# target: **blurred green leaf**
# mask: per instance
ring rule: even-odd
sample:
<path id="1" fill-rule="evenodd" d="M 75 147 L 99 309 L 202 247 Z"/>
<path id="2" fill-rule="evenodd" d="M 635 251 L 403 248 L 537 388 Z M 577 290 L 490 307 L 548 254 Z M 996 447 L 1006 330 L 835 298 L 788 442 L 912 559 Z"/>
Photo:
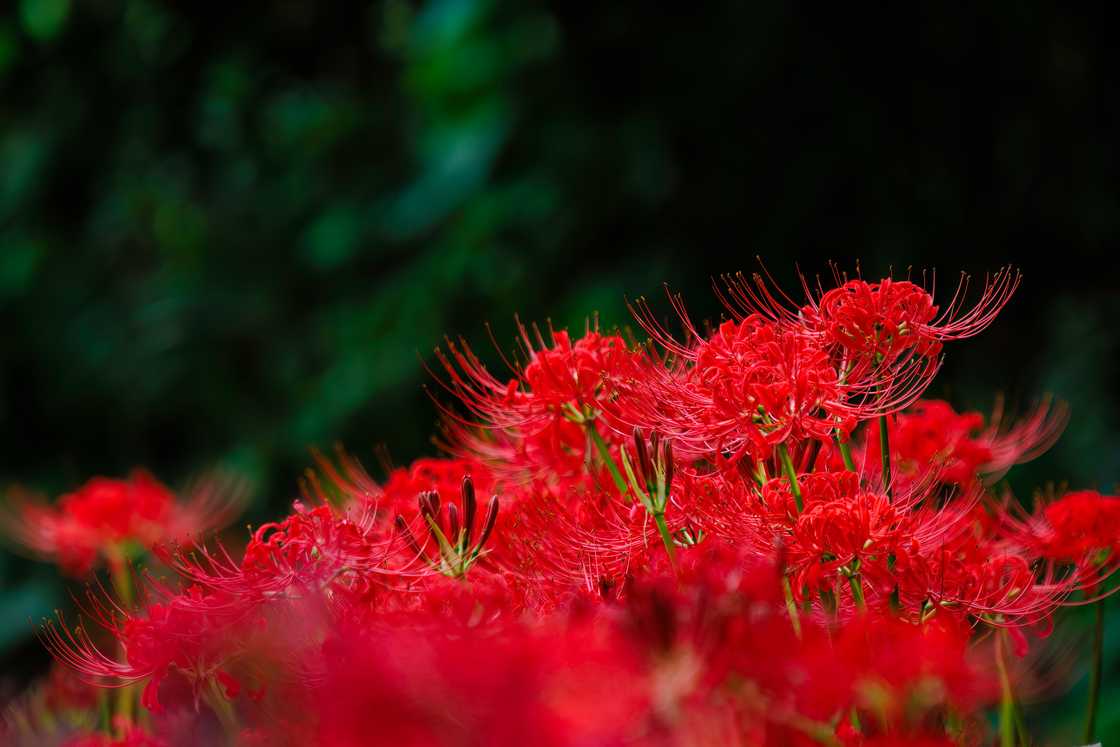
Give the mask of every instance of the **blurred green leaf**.
<path id="1" fill-rule="evenodd" d="M 45 248 L 35 242 L 25 238 L 0 235 L 0 299 L 26 292 L 34 277 L 36 269 L 45 252 Z"/>
<path id="2" fill-rule="evenodd" d="M 20 50 L 18 40 L 16 36 L 7 23 L 0 21 L 0 78 L 1 80 L 18 58 Z"/>
<path id="3" fill-rule="evenodd" d="M 70 0 L 20 0 L 20 14 L 25 29 L 30 36 L 40 41 L 49 41 L 59 34 L 65 24 L 70 12 Z"/>
<path id="4" fill-rule="evenodd" d="M 321 270 L 336 268 L 347 262 L 359 247 L 361 239 L 362 221 L 360 212 L 351 205 L 336 205 L 328 209 L 313 221 L 306 232 L 304 240 L 304 252 L 311 265 Z"/>

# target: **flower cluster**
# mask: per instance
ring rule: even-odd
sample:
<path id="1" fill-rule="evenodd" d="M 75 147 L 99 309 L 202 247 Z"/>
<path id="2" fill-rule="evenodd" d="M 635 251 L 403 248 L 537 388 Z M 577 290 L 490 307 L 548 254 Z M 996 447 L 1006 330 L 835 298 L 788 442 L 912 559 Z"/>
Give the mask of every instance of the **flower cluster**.
<path id="1" fill-rule="evenodd" d="M 192 512 L 142 474 L 127 483 L 97 480 L 53 509 L 25 503 L 13 537 L 71 570 L 84 570 L 125 542 L 154 544 L 163 570 L 144 572 L 138 602 L 91 590 L 81 604 L 90 623 L 46 622 L 41 638 L 60 663 L 98 690 L 104 716 L 59 730 L 25 717 L 9 724 L 14 742 L 78 745 L 453 745 L 914 745 L 982 744 L 991 737 L 984 709 L 999 701 L 1004 743 L 1019 739 L 1010 653 L 1029 646 L 1027 634 L 1047 631 L 1061 605 L 1094 601 L 1109 593 L 1120 559 L 1120 500 L 1089 491 L 1042 499 L 1032 511 L 991 487 L 993 479 L 1052 444 L 1065 422 L 1065 409 L 1047 402 L 1014 424 L 922 398 L 947 342 L 976 334 L 989 324 L 1017 286 L 1018 275 L 1006 269 L 989 280 L 975 306 L 965 306 L 965 282 L 946 306 L 913 281 L 838 279 L 834 289 L 804 283 L 807 301 L 795 304 L 763 278 L 729 277 L 721 294 L 731 318 L 702 334 L 677 296 L 669 297 L 686 335 L 676 340 L 643 301 L 633 308 L 650 341 L 642 346 L 590 326 L 582 337 L 520 326 L 523 359 L 497 375 L 461 340 L 437 352 L 438 382 L 459 401 L 439 402 L 447 457 L 419 460 L 376 481 L 349 454 L 319 455 L 289 516 L 257 528 L 240 554 L 217 544 L 173 544 Z M 82 563 L 63 552 L 66 531 L 84 538 Z"/>

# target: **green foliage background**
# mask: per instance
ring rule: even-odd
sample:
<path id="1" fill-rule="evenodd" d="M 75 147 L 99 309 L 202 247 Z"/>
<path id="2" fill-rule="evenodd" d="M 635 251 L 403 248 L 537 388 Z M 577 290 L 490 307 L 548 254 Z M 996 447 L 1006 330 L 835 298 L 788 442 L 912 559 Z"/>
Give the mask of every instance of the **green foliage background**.
<path id="1" fill-rule="evenodd" d="M 930 4 L 859 19 L 843 12 L 712 2 L 697 10 L 632 2 L 596 4 L 445 0 L 435 2 L 183 4 L 138 0 L 18 0 L 0 13 L 0 478 L 57 493 L 95 474 L 118 474 L 143 463 L 172 483 L 219 462 L 239 469 L 257 485 L 251 521 L 283 511 L 312 446 L 341 441 L 360 454 L 383 442 L 399 463 L 428 451 L 436 415 L 424 392 L 423 360 L 444 334 L 464 335 L 487 350 L 486 320 L 502 343 L 513 341 L 513 314 L 578 327 L 594 311 L 608 324 L 626 323 L 625 296 L 659 295 L 662 280 L 685 292 L 700 317 L 720 313 L 707 288 L 713 274 L 753 268 L 755 255 L 791 284 L 794 264 L 818 273 L 831 258 L 874 274 L 936 265 L 943 287 L 962 269 L 979 273 L 1011 261 L 1025 270 L 1025 287 L 995 327 L 980 338 L 954 347 L 934 393 L 985 410 L 999 389 L 1021 406 L 1048 390 L 1072 403 L 1074 421 L 1056 450 L 1012 477 L 1023 497 L 1048 480 L 1111 490 L 1117 480 L 1120 421 L 1116 383 L 1119 295 L 1112 255 L 1118 248 L 1116 56 L 1103 20 L 1046 2 L 1002 3 L 969 10 Z M 63 598 L 49 569 L 1 555 L 0 648 L 15 682 L 43 666 L 29 623 Z M 1079 720 L 1083 681 L 1067 696 L 1027 709 L 1061 744 Z M 1111 634 L 1105 734 L 1120 734 L 1120 636 Z"/>

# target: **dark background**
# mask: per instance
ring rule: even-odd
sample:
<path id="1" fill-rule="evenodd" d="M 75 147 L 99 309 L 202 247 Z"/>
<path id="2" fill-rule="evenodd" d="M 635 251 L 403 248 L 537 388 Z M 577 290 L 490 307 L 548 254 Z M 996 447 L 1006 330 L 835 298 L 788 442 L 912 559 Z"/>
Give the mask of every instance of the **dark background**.
<path id="1" fill-rule="evenodd" d="M 503 343 L 513 343 L 513 315 L 578 327 L 595 310 L 608 325 L 627 322 L 624 297 L 659 296 L 663 280 L 685 293 L 698 317 L 719 315 L 709 288 L 713 274 L 755 268 L 756 254 L 792 288 L 795 264 L 815 274 L 831 259 L 871 276 L 935 266 L 943 291 L 966 269 L 976 281 L 1007 262 L 1024 270 L 1023 287 L 995 326 L 978 339 L 954 345 L 931 394 L 988 410 L 998 390 L 1022 408 L 1046 391 L 1070 402 L 1074 419 L 1058 447 L 1010 481 L 1021 496 L 1050 481 L 1109 490 L 1119 481 L 1120 425 L 1117 390 L 1119 206 L 1115 27 L 1057 2 L 991 3 L 981 9 L 928 5 L 855 18 L 850 11 L 710 2 L 699 12 L 642 3 L 437 2 L 184 4 L 143 0 L 20 0 L 0 13 L 0 478 L 57 494 L 89 477 L 145 465 L 173 484 L 217 463 L 238 469 L 257 485 L 250 521 L 283 512 L 312 446 L 342 442 L 362 457 L 383 442 L 399 464 L 431 450 L 436 413 L 422 390 L 425 359 L 444 334 L 464 335 L 487 351 L 486 320 Z M 0 649 L 11 669 L 42 666 L 29 623 L 63 598 L 50 569 L 0 554 Z M 1080 718 L 1083 681 L 1068 700 L 1028 707 L 1028 716 L 1059 730 Z M 1120 699 L 1119 636 L 1110 635 L 1112 683 L 1104 698 Z M 1103 725 L 1120 733 L 1120 709 L 1113 707 Z"/>

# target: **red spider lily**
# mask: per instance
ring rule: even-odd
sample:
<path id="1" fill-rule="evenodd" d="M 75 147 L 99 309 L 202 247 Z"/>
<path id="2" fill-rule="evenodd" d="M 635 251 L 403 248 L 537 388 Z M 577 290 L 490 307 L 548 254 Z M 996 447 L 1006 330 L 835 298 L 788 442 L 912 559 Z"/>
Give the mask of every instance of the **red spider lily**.
<path id="1" fill-rule="evenodd" d="M 986 278 L 979 300 L 970 308 L 966 308 L 970 277 L 963 273 L 951 299 L 944 308 L 934 303 L 933 292 L 909 281 L 896 281 L 891 278 L 869 283 L 861 278 L 851 280 L 834 268 L 836 287 L 826 290 L 818 279 L 815 290 L 803 274 L 800 281 L 808 303 L 798 304 L 782 291 L 771 291 L 772 279 L 756 272 L 749 279 L 741 274 L 724 277 L 726 292 L 719 294 L 728 310 L 739 317 L 757 313 L 775 321 L 803 326 L 856 356 L 880 361 L 894 359 L 911 351 L 926 357 L 937 355 L 942 342 L 974 336 L 991 324 L 1018 287 L 1022 275 L 1009 266 Z"/>
<path id="2" fill-rule="evenodd" d="M 664 553 L 654 522 L 639 503 L 626 504 L 612 494 L 573 487 L 563 492 L 540 491 L 522 497 L 500 522 L 496 538 L 495 562 L 520 582 L 533 587 L 543 608 L 550 608 L 578 591 L 595 594 L 617 588 L 628 574 L 649 562 L 650 555 Z M 670 514 L 669 523 L 675 527 L 676 518 Z"/>
<path id="3" fill-rule="evenodd" d="M 90 592 L 85 612 L 104 632 L 49 622 L 41 633 L 49 650 L 85 680 L 110 687 L 140 682 L 154 735 L 172 735 L 171 723 L 221 725 L 231 741 L 268 745 L 455 744 L 811 745 L 979 744 L 986 739 L 982 710 L 996 694 L 972 656 L 996 639 L 1001 672 L 1006 639 L 1026 649 L 1026 630 L 1046 635 L 1059 605 L 1102 597 L 1101 584 L 1120 564 L 1118 499 L 1074 493 L 1029 512 L 988 494 L 983 481 L 1034 455 L 1056 438 L 1066 413 L 1047 404 L 1011 426 L 934 401 L 914 403 L 938 366 L 942 342 L 974 334 L 989 323 L 1019 281 L 1007 270 L 996 276 L 975 308 L 963 309 L 963 287 L 943 311 L 917 283 L 838 279 L 838 288 L 809 292 L 806 305 L 778 299 L 763 281 L 730 280 L 726 297 L 734 318 L 701 335 L 676 296 L 670 299 L 686 330 L 684 343 L 670 337 L 641 302 L 634 311 L 655 342 L 642 351 L 590 328 L 581 339 L 520 327 L 525 358 L 508 379 L 493 377 L 465 343 L 449 343 L 440 357 L 446 389 L 462 400 L 465 413 L 445 407 L 447 459 L 420 459 L 377 484 L 353 457 L 318 455 L 288 516 L 257 528 L 240 558 L 220 546 L 158 550 L 174 582 L 145 574 L 138 606 Z M 881 414 L 890 446 L 890 470 L 861 422 Z M 1004 676 L 1000 696 L 1008 713 L 1011 683 Z"/>
<path id="4" fill-rule="evenodd" d="M 776 444 L 807 439 L 829 439 L 834 431 L 848 432 L 855 422 L 847 402 L 848 392 L 826 352 L 805 335 L 778 326 L 756 315 L 739 322 L 727 321 L 708 339 L 697 337 L 686 347 L 666 335 L 645 312 L 638 311 L 639 319 L 673 357 L 672 366 L 649 369 L 654 373 L 637 381 L 625 401 L 626 410 L 616 404 L 614 411 L 623 419 L 658 432 L 673 440 L 684 454 L 700 456 L 731 454 L 736 459 L 749 452 L 757 458 L 767 458 Z"/>
<path id="5" fill-rule="evenodd" d="M 634 425 L 653 428 L 672 438 L 687 453 L 704 456 L 722 452 L 737 458 L 748 452 L 755 458 L 767 458 L 774 446 L 812 439 L 828 442 L 835 433 L 845 437 L 859 421 L 901 409 L 918 398 L 936 372 L 937 362 L 914 365 L 870 365 L 843 357 L 828 341 L 805 326 L 778 322 L 757 313 L 722 323 L 712 335 L 704 338 L 690 321 L 679 297 L 669 296 L 686 332 L 686 343 L 677 342 L 654 317 L 643 301 L 631 307 L 637 319 L 664 352 L 646 371 L 614 409 L 617 417 Z"/>
<path id="6" fill-rule="evenodd" d="M 595 429 L 598 438 L 610 438 L 610 415 L 603 411 L 625 383 L 641 374 L 641 358 L 630 350 L 622 338 L 589 330 L 573 344 L 566 330 L 551 330 L 548 343 L 536 326 L 530 330 L 519 324 L 523 353 L 528 362 L 523 366 L 508 364 L 515 377 L 504 381 L 493 376 L 465 342 L 447 341 L 447 352 L 435 351 L 448 379 L 441 384 L 467 407 L 466 417 L 442 406 L 453 450 L 466 456 L 481 458 L 494 468 L 517 477 L 571 476 L 580 472 L 595 450 L 588 429 Z"/>
<path id="7" fill-rule="evenodd" d="M 326 505 L 308 509 L 297 502 L 294 513 L 282 522 L 266 524 L 257 529 L 241 563 L 241 576 L 255 589 L 263 593 L 296 588 L 318 588 L 341 581 L 352 582 L 364 590 L 380 575 L 389 574 L 385 569 L 393 547 L 391 540 L 375 528 L 368 512 L 341 513 Z M 200 581 L 202 576 L 191 576 Z"/>
<path id="8" fill-rule="evenodd" d="M 772 291 L 767 279 L 757 272 L 749 280 L 741 275 L 724 277 L 726 292 L 719 295 L 735 319 L 758 314 L 779 324 L 796 328 L 817 339 L 832 355 L 845 382 L 855 390 L 852 404 L 864 417 L 897 411 L 914 402 L 936 374 L 941 343 L 974 336 L 992 323 L 1019 285 L 1021 274 L 1007 267 L 986 279 L 979 300 L 970 308 L 965 308 L 969 279 L 964 273 L 952 297 L 944 309 L 934 303 L 933 293 L 911 282 L 887 278 L 873 284 L 862 279 L 848 280 L 844 274 L 834 271 L 837 287 L 826 290 L 818 280 L 814 290 L 802 275 L 802 286 L 808 303 L 798 304 L 780 291 Z"/>
<path id="9" fill-rule="evenodd" d="M 295 513 L 282 522 L 258 528 L 240 564 L 223 551 L 217 554 L 201 549 L 190 555 L 163 552 L 163 557 L 187 584 L 181 593 L 150 577 L 146 577 L 147 606 L 139 611 L 126 609 L 102 594 L 87 594 L 89 615 L 116 639 L 125 657 L 122 662 L 104 653 L 84 629 L 49 623 L 44 629 L 44 640 L 50 652 L 92 681 L 120 684 L 147 679 L 143 700 L 145 707 L 159 710 L 159 686 L 172 669 L 186 677 L 197 696 L 209 682 L 226 679 L 225 690 L 230 691 L 228 664 L 258 634 L 267 618 L 292 600 L 309 598 L 341 604 L 346 600 L 366 597 L 397 574 L 384 568 L 391 553 L 391 540 L 371 534 L 368 524 L 337 513 L 327 505 L 308 510 L 298 505 Z M 330 598 L 319 597 L 330 586 Z"/>
<path id="10" fill-rule="evenodd" d="M 885 495 L 867 492 L 857 492 L 833 501 L 808 502 L 793 526 L 788 545 L 784 549 L 787 566 L 797 588 L 822 589 L 836 596 L 838 583 L 848 580 L 853 581 L 871 580 L 875 588 L 889 583 L 898 557 L 913 551 L 917 544 L 915 537 L 915 521 L 898 510 Z M 861 597 L 856 597 L 856 605 L 861 604 Z"/>
<path id="11" fill-rule="evenodd" d="M 711 338 L 697 345 L 694 364 L 689 377 L 689 398 L 698 398 L 700 406 L 694 416 L 710 434 L 711 451 L 738 451 L 729 447 L 731 433 L 747 434 L 759 456 L 768 456 L 771 446 L 786 441 L 812 438 L 827 440 L 838 427 L 845 431 L 851 428 L 843 404 L 843 387 L 825 352 L 801 335 L 787 333 L 755 316 L 738 323 L 726 321 Z"/>
<path id="12" fill-rule="evenodd" d="M 240 637 L 253 628 L 258 607 L 250 600 L 191 586 L 181 593 L 174 593 L 153 582 L 150 590 L 160 598 L 141 611 L 126 610 L 105 596 L 92 593 L 87 594 L 88 612 L 95 622 L 110 633 L 124 653 L 123 662 L 105 654 L 84 627 L 68 628 L 62 620 L 46 623 L 41 636 L 48 650 L 59 660 L 71 667 L 91 683 L 114 687 L 147 679 L 141 703 L 151 710 L 160 711 L 159 687 L 172 668 L 186 676 L 194 688 L 196 698 L 206 684 L 220 672 L 224 662 L 236 652 Z"/>
<path id="13" fill-rule="evenodd" d="M 433 491 L 446 496 L 458 495 L 464 477 L 470 476 L 472 488 L 482 495 L 489 495 L 495 492 L 496 482 L 490 470 L 481 462 L 471 459 L 418 459 L 406 468 L 399 468 L 391 472 L 383 488 L 379 506 L 395 517 L 398 513 L 414 509 L 419 495 L 424 492 Z"/>
<path id="14" fill-rule="evenodd" d="M 648 707 L 639 667 L 625 645 L 608 628 L 585 626 L 575 629 L 534 632 L 516 629 L 500 639 L 466 631 L 417 634 L 407 630 L 380 631 L 374 636 L 359 630 L 341 630 L 308 660 L 308 672 L 314 672 L 307 711 L 317 718 L 293 720 L 287 739 L 282 730 L 275 730 L 276 744 L 316 744 L 333 747 L 367 744 L 371 734 L 389 744 L 444 745 L 477 741 L 482 734 L 486 744 L 505 745 L 622 744 L 626 736 L 640 735 Z"/>
<path id="15" fill-rule="evenodd" d="M 992 447 L 980 438 L 984 425 L 983 415 L 976 412 L 957 414 L 948 403 L 941 401 L 919 401 L 912 409 L 888 420 L 888 429 L 891 440 L 892 473 L 896 480 L 919 479 L 929 468 L 937 469 L 941 480 L 949 484 L 969 485 L 993 458 Z M 878 438 L 868 436 L 863 469 L 875 471 L 880 470 L 881 458 Z"/>
<path id="16" fill-rule="evenodd" d="M 1103 583 L 1120 569 L 1120 498 L 1102 495 L 1095 491 L 1074 491 L 1054 500 L 1041 500 L 1033 513 L 1028 514 L 1010 499 L 1003 501 L 1001 515 L 1011 541 L 1020 545 L 1028 552 L 1060 566 L 1073 568 L 1077 587 L 1085 591 L 1090 602 L 1117 590 L 1102 592 Z"/>
<path id="17" fill-rule="evenodd" d="M 294 513 L 282 522 L 263 525 L 255 533 L 239 563 L 222 550 L 216 553 L 202 548 L 191 554 L 162 552 L 162 556 L 187 584 L 183 592 L 174 591 L 149 576 L 147 583 L 148 596 L 158 599 L 139 611 L 127 610 L 101 595 L 89 594 L 90 613 L 117 641 L 125 657 L 122 662 L 103 653 L 83 629 L 50 624 L 44 629 L 45 642 L 52 653 L 91 680 L 122 684 L 147 679 L 143 702 L 150 709 L 159 710 L 159 686 L 172 670 L 185 676 L 197 695 L 211 682 L 220 681 L 228 693 L 235 689 L 227 666 L 261 634 L 261 625 L 293 600 L 310 599 L 327 606 L 349 607 L 395 583 L 407 569 L 390 570 L 389 561 L 397 555 L 392 535 L 384 534 L 374 519 L 376 506 L 341 512 L 325 504 L 308 510 L 297 502 Z"/>
<path id="18" fill-rule="evenodd" d="M 999 627 L 1020 627 L 1044 623 L 1077 587 L 1077 579 L 1048 563 L 1037 563 L 1037 557 L 1011 542 L 999 530 L 999 521 L 979 505 L 967 511 L 957 507 L 946 508 L 947 514 L 957 516 L 956 531 L 941 536 L 936 542 L 926 544 L 898 568 L 898 594 L 902 608 L 925 618 L 939 613 L 957 616 L 970 616 Z"/>
<path id="19" fill-rule="evenodd" d="M 957 413 L 949 403 L 939 400 L 921 400 L 910 409 L 890 418 L 888 422 L 893 478 L 901 483 L 925 480 L 932 476 L 944 483 L 966 487 L 981 475 L 989 483 L 1000 478 L 1013 466 L 1035 458 L 1053 445 L 1065 426 L 1068 409 L 1045 400 L 1025 417 L 1009 424 L 1004 423 L 1002 402 L 988 420 L 978 412 Z M 865 432 L 862 438 L 856 439 L 853 448 L 854 459 L 866 473 L 877 473 L 881 467 L 880 448 L 878 436 Z M 838 454 L 831 454 L 832 468 L 843 468 Z"/>
<path id="20" fill-rule="evenodd" d="M 855 608 L 846 602 L 848 586 L 855 595 L 857 585 L 873 603 L 893 593 L 897 572 L 914 554 L 953 535 L 961 522 L 949 510 L 922 506 L 924 493 L 898 493 L 893 500 L 862 487 L 858 474 L 850 472 L 822 472 L 801 474 L 798 479 L 804 505 L 799 511 L 788 478 L 773 478 L 761 486 L 730 471 L 719 475 L 685 478 L 687 503 L 706 533 L 751 549 L 757 557 L 773 558 L 779 555 L 797 598 L 809 605 L 820 593 L 828 612 L 835 614 L 837 601 L 843 603 L 845 615 Z M 851 600 L 861 605 L 862 596 Z"/>
<path id="21" fill-rule="evenodd" d="M 923 744 L 925 740 L 946 740 L 942 723 L 948 714 L 969 715 L 981 704 L 992 701 L 996 691 L 994 680 L 968 656 L 969 629 L 949 620 L 919 626 L 888 617 L 865 615 L 854 618 L 833 636 L 807 644 L 803 659 L 814 675 L 801 690 L 801 711 L 824 721 L 835 714 L 857 713 L 860 726 L 859 740 L 845 741 L 850 744 Z"/>
<path id="22" fill-rule="evenodd" d="M 157 544 L 170 541 L 186 543 L 228 523 L 241 511 L 245 491 L 229 479 L 205 479 L 196 485 L 185 502 L 178 502 L 168 489 L 143 470 L 136 470 L 127 479 L 93 478 L 75 492 L 63 495 L 55 506 L 21 496 L 0 517 L 0 529 L 18 544 L 38 557 L 56 562 L 63 571 L 74 576 L 87 575 L 100 559 L 105 559 L 119 571 L 136 548 L 150 549 Z"/>
<path id="23" fill-rule="evenodd" d="M 292 512 L 284 521 L 263 525 L 255 531 L 240 561 L 234 560 L 222 547 L 215 551 L 201 547 L 191 552 L 164 552 L 163 558 L 187 583 L 254 600 L 293 596 L 331 586 L 338 593 L 366 594 L 395 578 L 406 569 L 390 569 L 390 560 L 396 557 L 398 549 L 389 531 L 375 521 L 373 509 L 341 511 L 326 505 L 310 508 L 297 501 Z"/>
<path id="24" fill-rule="evenodd" d="M 974 488 L 941 505 L 929 491 L 916 490 L 896 493 L 893 499 L 861 487 L 859 475 L 849 472 L 806 473 L 798 477 L 805 507 L 798 512 L 787 477 L 773 479 L 760 487 L 732 472 L 704 477 L 684 477 L 682 494 L 705 533 L 751 548 L 757 557 L 781 557 L 797 601 L 816 604 L 818 594 L 825 613 L 850 615 L 863 595 L 869 607 L 891 605 L 899 614 L 919 621 L 940 613 L 975 618 L 994 625 L 1030 625 L 1044 620 L 1078 588 L 1078 580 L 1050 564 L 1036 564 L 1037 555 L 1021 548 L 999 529 L 1000 521 L 979 507 L 980 493 Z"/>
<path id="25" fill-rule="evenodd" d="M 1060 561 L 1077 562 L 1093 553 L 1110 554 L 1120 552 L 1120 500 L 1113 496 L 1103 496 L 1095 491 L 1079 491 L 1066 494 L 1061 498 L 1044 506 L 1041 513 L 1043 521 L 1033 526 L 1042 556 Z"/>

